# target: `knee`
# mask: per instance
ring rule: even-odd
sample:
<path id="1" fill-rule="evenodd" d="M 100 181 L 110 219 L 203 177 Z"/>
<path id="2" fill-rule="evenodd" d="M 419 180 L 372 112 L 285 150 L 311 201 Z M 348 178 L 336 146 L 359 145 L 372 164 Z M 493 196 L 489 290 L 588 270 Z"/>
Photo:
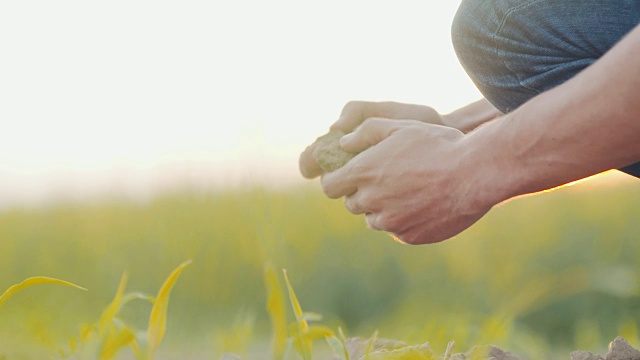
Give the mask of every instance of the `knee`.
<path id="1" fill-rule="evenodd" d="M 476 11 L 478 6 L 478 2 L 468 1 L 463 0 L 460 5 L 456 13 L 451 26 L 451 36 L 452 44 L 457 55 L 461 62 L 463 62 L 462 55 L 468 53 L 468 47 L 472 44 L 471 39 L 474 32 L 473 28 L 478 26 L 478 22 L 473 20 L 473 15 Z"/>
<path id="2" fill-rule="evenodd" d="M 496 46 L 495 35 L 498 31 L 500 26 L 500 13 L 493 1 L 463 0 L 454 18 L 451 28 L 451 41 L 459 61 L 469 77 L 484 96 L 488 100 L 502 112 L 507 112 L 515 108 L 512 97 L 518 81 L 512 75 L 500 60 Z"/>

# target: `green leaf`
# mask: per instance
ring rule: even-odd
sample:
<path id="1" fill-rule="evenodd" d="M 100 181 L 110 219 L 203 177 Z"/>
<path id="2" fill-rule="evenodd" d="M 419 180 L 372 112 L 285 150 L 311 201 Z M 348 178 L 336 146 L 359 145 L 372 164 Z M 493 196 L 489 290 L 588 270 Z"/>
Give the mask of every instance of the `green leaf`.
<path id="1" fill-rule="evenodd" d="M 124 327 L 123 329 L 116 331 L 112 331 L 107 338 L 100 354 L 99 360 L 108 360 L 113 358 L 117 353 L 120 349 L 133 343 L 135 339 L 135 334 L 129 327 Z"/>
<path id="2" fill-rule="evenodd" d="M 298 351 L 304 360 L 310 360 L 312 355 L 312 342 L 302 336 L 309 330 L 309 326 L 304 317 L 304 314 L 297 298 L 288 278 L 286 270 L 283 269 L 284 276 L 289 295 L 290 300 L 296 320 L 295 327 L 298 329 L 291 335 Z"/>
<path id="3" fill-rule="evenodd" d="M 156 301 L 154 297 L 147 294 L 145 294 L 141 292 L 134 292 L 130 293 L 124 294 L 122 298 L 120 307 L 122 308 L 123 307 L 128 303 L 134 300 L 143 300 L 148 302 L 153 305 Z"/>
<path id="4" fill-rule="evenodd" d="M 24 289 L 35 285 L 46 284 L 54 284 L 66 286 L 75 288 L 86 291 L 87 289 L 84 288 L 69 282 L 49 277 L 38 276 L 29 278 L 18 284 L 12 286 L 7 289 L 0 297 L 0 306 L 11 297 L 20 291 Z"/>
<path id="5" fill-rule="evenodd" d="M 284 276 L 290 300 L 293 310 L 296 319 L 300 325 L 302 332 L 308 328 L 308 324 L 304 318 L 304 314 L 298 300 L 296 295 L 291 285 L 287 275 L 287 271 L 283 269 Z"/>
<path id="6" fill-rule="evenodd" d="M 321 321 L 322 319 L 322 315 L 317 313 L 309 312 L 304 312 L 302 316 L 303 319 L 308 322 L 314 322 Z"/>
<path id="7" fill-rule="evenodd" d="M 147 333 L 147 339 L 149 350 L 149 359 L 153 359 L 154 352 L 162 341 L 166 328 L 166 322 L 169 298 L 172 289 L 181 273 L 192 261 L 188 260 L 181 264 L 170 274 L 161 287 L 159 291 L 154 305 L 151 311 Z"/>
<path id="8" fill-rule="evenodd" d="M 377 339 L 378 333 L 376 330 L 370 339 L 369 342 L 365 351 L 365 360 L 369 360 L 370 358 L 371 352 Z"/>
<path id="9" fill-rule="evenodd" d="M 115 296 L 111 303 L 106 307 L 101 316 L 98 323 L 98 333 L 99 337 L 103 336 L 108 328 L 112 323 L 113 318 L 115 317 L 120 308 L 121 304 L 122 297 L 125 290 L 128 278 L 127 274 L 123 273 Z"/>
<path id="10" fill-rule="evenodd" d="M 273 353 L 272 359 L 282 359 L 286 348 L 286 344 L 288 335 L 287 330 L 287 320 L 284 299 L 280 282 L 275 268 L 271 265 L 267 265 L 265 268 L 265 282 L 267 290 L 267 304 L 266 306 L 271 320 L 273 337 Z"/>
<path id="11" fill-rule="evenodd" d="M 325 339 L 336 355 L 340 355 L 343 360 L 349 360 L 349 355 L 344 344 L 343 343 L 340 339 L 334 336 L 330 336 L 332 337 L 326 337 Z"/>

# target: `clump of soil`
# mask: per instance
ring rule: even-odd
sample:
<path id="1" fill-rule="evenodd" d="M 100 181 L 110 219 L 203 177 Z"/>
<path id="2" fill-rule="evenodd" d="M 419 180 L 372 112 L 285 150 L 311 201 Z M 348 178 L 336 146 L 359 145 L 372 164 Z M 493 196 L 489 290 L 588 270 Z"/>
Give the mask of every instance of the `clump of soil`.
<path id="1" fill-rule="evenodd" d="M 430 348 L 428 343 L 417 345 L 408 345 L 404 342 L 386 339 L 377 339 L 373 340 L 355 337 L 346 340 L 346 348 L 350 359 L 359 360 L 382 360 L 386 359 L 427 360 L 521 360 L 511 353 L 490 345 L 484 346 L 477 346 L 464 353 L 454 353 L 455 342 L 450 342 L 444 355 L 437 355 Z M 622 337 L 618 337 L 609 344 L 609 351 L 604 357 L 585 351 L 575 351 L 570 354 L 571 360 L 640 360 L 640 351 L 634 348 Z M 225 354 L 220 360 L 241 360 L 235 354 Z M 337 356 L 333 359 L 342 359 Z"/>
<path id="2" fill-rule="evenodd" d="M 414 346 L 409 346 L 401 342 L 383 339 L 376 339 L 374 344 L 369 345 L 370 340 L 362 340 L 358 338 L 347 339 L 347 349 L 352 359 L 364 359 L 366 350 L 369 346 L 369 359 L 423 359 L 456 360 L 521 360 L 517 356 L 494 346 L 489 345 L 485 346 L 477 346 L 464 353 L 453 353 L 454 343 L 450 343 L 444 355 L 438 356 L 432 352 L 427 343 L 422 345 Z M 604 357 L 585 351 L 575 351 L 570 354 L 572 360 L 640 360 L 640 351 L 634 348 L 622 337 L 618 337 L 610 343 L 608 352 Z M 418 357 L 412 357 L 410 356 L 419 355 Z"/>
<path id="3" fill-rule="evenodd" d="M 608 353 L 603 357 L 599 355 L 592 354 L 591 352 L 581 351 L 575 351 L 571 353 L 571 360 L 640 360 L 640 351 L 634 348 L 622 337 L 619 336 L 610 343 Z"/>
<path id="4" fill-rule="evenodd" d="M 444 355 L 438 355 L 431 350 L 428 343 L 410 346 L 403 342 L 385 339 L 376 339 L 372 345 L 369 339 L 356 338 L 347 339 L 346 346 L 350 358 L 360 360 L 365 359 L 377 360 L 392 359 L 456 360 L 519 360 L 516 356 L 510 353 L 493 346 L 477 346 L 464 353 L 454 353 L 455 342 L 450 342 Z"/>
<path id="5" fill-rule="evenodd" d="M 339 140 L 346 134 L 339 130 L 333 130 L 328 133 L 318 138 L 314 144 L 317 144 L 317 149 L 315 155 L 317 161 L 320 167 L 325 173 L 334 171 L 340 168 L 353 158 L 357 154 L 347 152 L 340 147 Z"/>

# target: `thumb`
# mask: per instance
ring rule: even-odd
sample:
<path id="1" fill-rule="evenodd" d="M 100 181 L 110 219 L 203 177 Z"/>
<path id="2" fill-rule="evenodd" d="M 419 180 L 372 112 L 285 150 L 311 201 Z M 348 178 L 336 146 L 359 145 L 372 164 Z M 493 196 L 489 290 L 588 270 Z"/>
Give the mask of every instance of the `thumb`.
<path id="1" fill-rule="evenodd" d="M 370 118 L 365 121 L 353 132 L 344 136 L 340 140 L 340 145 L 344 151 L 352 153 L 359 153 L 375 145 L 384 140 L 399 129 L 399 122 L 390 119 L 380 118 Z"/>

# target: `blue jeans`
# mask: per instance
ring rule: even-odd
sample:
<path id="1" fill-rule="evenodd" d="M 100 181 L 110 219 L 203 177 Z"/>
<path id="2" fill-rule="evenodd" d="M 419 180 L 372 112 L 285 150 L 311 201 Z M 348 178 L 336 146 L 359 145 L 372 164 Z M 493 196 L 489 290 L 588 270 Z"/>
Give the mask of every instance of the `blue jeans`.
<path id="1" fill-rule="evenodd" d="M 497 108 L 504 113 L 511 111 L 535 96 L 565 82 L 596 61 L 640 22 L 640 0 L 463 0 L 455 17 L 452 28 L 452 41 L 460 62 L 483 95 Z M 640 178 L 640 162 L 620 169 Z"/>

